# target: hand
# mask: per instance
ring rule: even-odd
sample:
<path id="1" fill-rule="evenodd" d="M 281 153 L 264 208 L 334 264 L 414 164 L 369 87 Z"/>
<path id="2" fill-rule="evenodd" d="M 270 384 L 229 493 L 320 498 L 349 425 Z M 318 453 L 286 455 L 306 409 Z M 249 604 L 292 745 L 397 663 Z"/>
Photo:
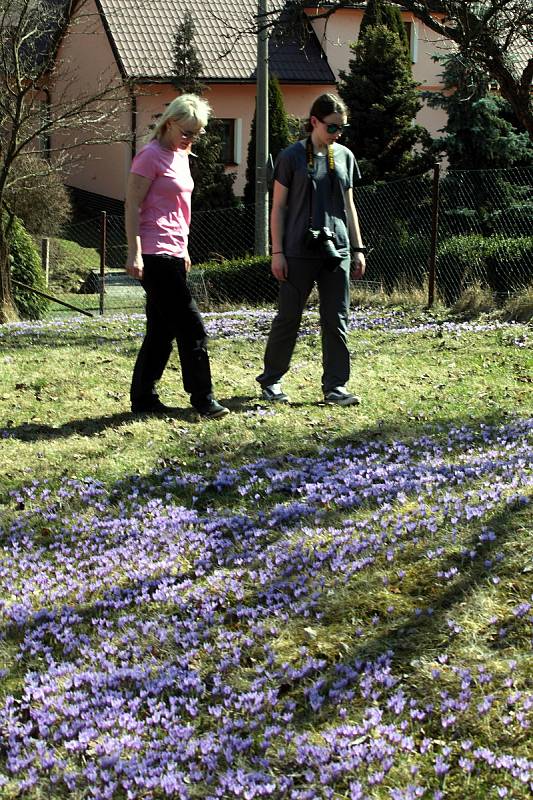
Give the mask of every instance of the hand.
<path id="1" fill-rule="evenodd" d="M 125 270 L 129 275 L 138 280 L 142 280 L 144 267 L 142 256 L 138 256 L 132 259 L 128 259 Z"/>
<path id="2" fill-rule="evenodd" d="M 187 250 L 184 256 L 184 264 L 186 272 L 187 273 L 191 270 L 192 262 Z"/>
<path id="3" fill-rule="evenodd" d="M 366 265 L 365 257 L 363 253 L 356 252 L 352 255 L 351 266 L 351 275 L 354 279 L 358 280 L 362 279 L 365 273 Z"/>
<path id="4" fill-rule="evenodd" d="M 277 253 L 272 255 L 271 269 L 272 273 L 277 280 L 281 282 L 286 282 L 288 275 L 288 269 L 286 259 L 284 253 Z"/>

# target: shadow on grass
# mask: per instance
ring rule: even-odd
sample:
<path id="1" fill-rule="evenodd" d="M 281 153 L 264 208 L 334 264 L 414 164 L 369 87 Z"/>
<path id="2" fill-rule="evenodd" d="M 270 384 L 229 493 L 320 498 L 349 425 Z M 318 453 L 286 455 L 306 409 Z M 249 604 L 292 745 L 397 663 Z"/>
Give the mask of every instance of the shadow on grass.
<path id="1" fill-rule="evenodd" d="M 393 663 L 402 675 L 402 684 L 417 671 L 417 660 L 429 655 L 433 658 L 446 649 L 453 637 L 446 619 L 455 607 L 464 606 L 480 585 L 495 574 L 489 565 L 495 553 L 514 533 L 513 522 L 523 509 L 517 504 L 484 519 L 476 521 L 470 536 L 461 542 L 463 549 L 477 549 L 475 560 L 461 562 L 462 578 L 437 590 L 432 586 L 431 603 L 433 610 L 432 616 L 411 614 L 375 635 L 370 635 L 359 645 L 354 646 L 340 659 L 322 654 L 317 648 L 312 657 L 327 659 L 327 666 L 294 681 L 282 680 L 279 686 L 280 697 L 290 696 L 298 702 L 299 709 L 294 716 L 293 725 L 303 731 L 335 720 L 339 704 L 326 700 L 317 712 L 311 709 L 302 692 L 314 680 L 321 680 L 324 692 L 340 677 L 338 667 L 353 668 L 356 662 L 373 661 L 379 656 L 392 651 Z M 186 621 L 198 620 L 201 628 L 202 611 L 198 596 L 192 593 L 190 600 L 178 607 L 171 606 L 161 612 L 160 601 L 152 599 L 159 588 L 174 582 L 188 586 L 195 576 L 194 571 L 176 575 L 168 573 L 107 588 L 103 594 L 121 608 L 137 607 L 140 617 L 150 613 L 149 609 L 152 602 L 157 608 L 157 615 L 162 618 L 169 617 Z M 246 609 L 255 613 L 242 616 L 238 612 L 243 606 L 226 605 L 223 593 L 216 599 L 209 597 L 207 604 L 213 632 L 222 628 L 235 629 L 239 619 L 272 620 L 272 613 L 260 598 L 268 593 L 263 587 L 246 599 Z M 2 628 L 4 640 L 16 646 L 29 631 L 39 628 L 43 623 L 43 612 L 57 620 L 64 609 L 75 612 L 83 625 L 102 614 L 101 598 L 97 603 L 74 606 L 70 604 L 39 610 L 21 626 L 13 625 Z M 286 583 L 281 574 L 272 576 L 272 585 L 279 583 L 279 598 L 282 606 L 287 604 Z M 496 539 L 479 544 L 479 529 L 482 525 L 497 531 Z M 288 607 L 286 625 L 300 621 L 305 625 L 313 624 L 312 618 L 295 615 Z M 458 564 L 457 555 L 453 554 L 438 566 L 444 571 Z M 357 613 L 359 592 L 354 585 L 350 613 Z M 412 587 L 410 593 L 426 594 L 429 586 L 420 584 Z M 60 650 L 54 656 L 60 661 L 68 660 Z M 135 601 L 140 595 L 145 599 L 140 608 Z M 276 599 L 276 593 L 269 592 L 270 605 Z M 501 578 L 506 566 L 500 564 L 498 570 Z M 31 669 L 32 659 L 24 662 L 27 669 Z M 211 675 L 205 674 L 205 683 L 209 685 Z M 151 673 L 145 680 L 152 682 L 155 676 Z M 314 586 L 309 584 L 308 593 L 314 592 Z M 16 698 L 22 690 L 12 692 Z M 228 534 L 228 544 L 231 549 L 231 538 Z M 273 538 L 281 538 L 279 531 Z M 353 686 L 357 694 L 357 680 Z M 75 650 L 69 657 L 76 658 Z M 213 570 L 220 568 L 213 564 Z M 204 631 L 202 638 L 207 641 Z"/>
<path id="2" fill-rule="evenodd" d="M 107 429 L 114 428 L 147 418 L 154 418 L 155 415 L 149 415 L 135 414 L 131 412 L 120 412 L 114 414 L 74 419 L 57 426 L 40 423 L 25 423 L 5 429 L 9 437 L 17 440 L 34 442 L 42 440 L 50 440 L 66 438 L 73 436 L 80 435 L 89 437 L 98 435 Z M 190 418 L 190 409 L 175 408 L 168 418 L 186 419 Z M 156 415 L 163 419 L 168 417 Z"/>
<path id="3" fill-rule="evenodd" d="M 53 425 L 29 422 L 4 428 L 7 438 L 30 442 L 68 438 L 72 436 L 96 436 L 108 429 L 117 428 L 132 422 L 153 419 L 167 420 L 176 419 L 193 423 L 201 422 L 202 420 L 196 411 L 190 405 L 183 407 L 172 407 L 171 413 L 166 414 L 134 413 L 128 411 L 99 416 L 89 416 L 71 420 L 59 425 Z M 253 395 L 234 397 L 220 400 L 234 413 L 256 412 L 259 401 Z"/>
<path id="4" fill-rule="evenodd" d="M 434 580 L 431 585 L 414 585 L 409 593 L 427 597 L 430 591 L 432 614 L 420 614 L 412 613 L 399 624 L 388 627 L 377 635 L 368 637 L 358 645 L 354 646 L 344 657 L 334 661 L 329 657 L 329 665 L 316 676 L 328 687 L 340 679 L 338 668 L 344 666 L 352 669 L 356 663 L 375 661 L 381 655 L 391 651 L 393 664 L 402 676 L 402 683 L 416 672 L 420 659 L 429 656 L 435 658 L 446 650 L 456 635 L 447 622 L 448 615 L 457 607 L 464 608 L 479 587 L 495 575 L 492 558 L 513 535 L 527 514 L 522 505 L 516 504 L 479 521 L 468 540 L 462 540 L 461 545 L 464 550 L 477 550 L 475 559 L 459 558 L 455 554 L 438 564 L 443 573 L 452 567 L 460 566 L 461 578 L 437 590 Z M 300 712 L 297 723 L 303 728 L 330 721 L 336 713 L 338 705 L 326 702 L 318 714 L 308 707 Z M 497 531 L 496 539 L 479 544 L 478 534 L 481 527 Z M 512 581 L 513 573 L 502 564 L 498 568 L 498 578 Z M 493 645 L 489 644 L 494 649 L 504 649 L 505 643 L 499 642 Z M 296 685 L 286 685 L 285 693 L 298 689 Z M 352 610 L 357 611 L 357 587 L 354 587 L 355 602 Z"/>
<path id="5" fill-rule="evenodd" d="M 289 451 L 280 452 L 280 441 L 275 435 L 269 438 L 267 425 L 262 427 L 261 442 L 234 442 L 233 460 L 238 470 L 247 464 L 265 460 L 272 462 L 271 466 L 285 468 L 288 459 L 316 458 L 320 452 L 372 442 L 402 441 L 409 447 L 415 439 L 425 434 L 444 438 L 451 427 L 479 429 L 504 424 L 509 421 L 500 413 L 475 419 L 460 417 L 456 419 L 435 418 L 422 424 L 414 419 L 366 426 L 328 441 L 321 439 L 315 444 L 308 437 L 303 438 Z M 174 420 L 200 430 L 203 425 L 211 425 L 215 436 L 217 426 L 222 425 L 226 431 L 234 424 L 239 425 L 239 416 L 257 413 L 259 418 L 265 408 L 259 399 L 249 396 L 238 396 L 231 399 L 220 399 L 233 412 L 222 420 L 205 421 L 189 406 L 175 409 L 173 415 L 139 415 L 128 412 L 76 419 L 55 426 L 41 423 L 26 423 L 6 429 L 7 435 L 16 440 L 30 442 L 59 440 L 74 436 L 94 437 L 109 429 L 122 429 L 133 439 L 136 433 L 129 429 L 133 421 L 139 424 L 153 420 L 168 426 Z M 116 485 L 109 488 L 119 499 L 126 499 L 132 488 L 138 488 L 140 481 L 147 489 L 159 486 L 161 468 L 172 469 L 177 457 L 176 470 L 182 474 L 185 466 L 179 451 L 169 445 L 161 456 L 157 467 L 147 473 L 126 475 L 120 482 L 120 491 Z M 223 493 L 208 489 L 197 498 L 195 509 L 201 513 L 209 502 L 223 503 L 230 514 L 233 504 L 241 508 L 243 500 L 237 487 L 226 487 Z M 173 490 L 173 502 L 188 504 L 191 499 L 191 490 Z M 271 495 L 272 502 L 288 502 L 287 491 L 283 487 Z M 28 480 L 4 487 L 5 502 L 7 502 L 7 487 L 11 493 L 28 486 Z M 213 454 L 210 454 L 210 475 L 214 474 L 219 467 Z M 94 477 L 89 473 L 81 474 L 78 464 L 76 475 L 81 478 Z M 193 461 L 185 470 L 199 471 Z M 343 413 L 350 413 L 352 409 L 343 409 Z M 353 418 L 357 420 L 357 406 Z M 295 494 L 293 499 L 298 500 L 299 496 Z"/>
<path id="6" fill-rule="evenodd" d="M 100 332 L 95 334 L 81 328 L 77 334 L 75 328 L 62 326 L 58 320 L 57 330 L 53 332 L 46 330 L 42 332 L 36 330 L 31 336 L 27 333 L 19 335 L 12 333 L 0 337 L 0 342 L 3 351 L 6 355 L 11 351 L 33 350 L 37 347 L 46 350 L 72 349 L 78 347 L 84 350 L 97 350 L 103 346 L 119 345 L 123 348 L 127 348 L 126 354 L 137 352 L 144 335 L 144 330 L 130 327 L 121 332 L 113 328 L 105 330 L 106 318 L 104 317 L 102 322 L 100 317 Z M 72 320 L 66 320 L 71 326 Z M 109 319 L 108 323 L 112 324 L 113 320 Z"/>

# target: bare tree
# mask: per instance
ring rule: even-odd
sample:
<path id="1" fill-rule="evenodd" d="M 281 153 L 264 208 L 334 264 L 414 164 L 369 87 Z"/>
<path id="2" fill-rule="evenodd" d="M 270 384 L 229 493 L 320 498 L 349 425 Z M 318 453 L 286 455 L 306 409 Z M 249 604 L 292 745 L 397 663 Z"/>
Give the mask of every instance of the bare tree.
<path id="1" fill-rule="evenodd" d="M 430 29 L 456 43 L 461 53 L 463 62 L 467 61 L 486 72 L 498 85 L 500 93 L 510 104 L 518 120 L 533 140 L 533 112 L 531 102 L 531 86 L 533 78 L 533 58 L 531 54 L 531 42 L 533 38 L 533 7 L 530 0 L 481 0 L 477 2 L 468 2 L 452 0 L 403 0 L 399 5 L 412 12 Z"/>
<path id="2" fill-rule="evenodd" d="M 16 318 L 10 275 L 9 236 L 16 204 L 13 200 L 18 190 L 25 191 L 46 181 L 46 173 L 58 172 L 62 174 L 75 162 L 81 147 L 124 140 L 126 134 L 119 130 L 120 111 L 129 103 L 128 93 L 119 77 L 99 76 L 93 88 L 87 88 L 79 78 L 74 60 L 61 56 L 61 38 L 75 25 L 90 25 L 89 12 L 84 12 L 84 0 L 78 3 L 62 0 L 0 0 L 0 323 Z M 71 19 L 72 5 L 76 5 L 76 19 Z"/>

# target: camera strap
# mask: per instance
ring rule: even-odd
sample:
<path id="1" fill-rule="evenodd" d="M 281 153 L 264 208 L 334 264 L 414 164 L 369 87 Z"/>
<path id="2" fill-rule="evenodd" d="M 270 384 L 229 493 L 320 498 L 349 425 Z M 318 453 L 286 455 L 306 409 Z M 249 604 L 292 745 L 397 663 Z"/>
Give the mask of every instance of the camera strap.
<path id="1" fill-rule="evenodd" d="M 310 135 L 306 141 L 306 151 L 307 173 L 310 181 L 309 202 L 309 226 L 311 229 L 313 222 L 313 195 L 315 188 L 314 176 L 315 158 L 313 143 Z M 335 176 L 336 177 L 333 145 L 329 144 L 327 148 L 327 172 L 330 182 L 331 191 L 333 195 Z"/>

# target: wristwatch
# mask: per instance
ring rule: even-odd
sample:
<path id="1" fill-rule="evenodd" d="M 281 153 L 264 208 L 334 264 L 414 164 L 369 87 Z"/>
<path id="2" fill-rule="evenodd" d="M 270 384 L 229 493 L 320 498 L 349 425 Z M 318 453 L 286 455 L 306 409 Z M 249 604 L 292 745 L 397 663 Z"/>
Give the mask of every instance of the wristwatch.
<path id="1" fill-rule="evenodd" d="M 367 249 L 365 246 L 351 246 L 350 248 L 350 252 L 353 253 L 366 253 Z"/>

